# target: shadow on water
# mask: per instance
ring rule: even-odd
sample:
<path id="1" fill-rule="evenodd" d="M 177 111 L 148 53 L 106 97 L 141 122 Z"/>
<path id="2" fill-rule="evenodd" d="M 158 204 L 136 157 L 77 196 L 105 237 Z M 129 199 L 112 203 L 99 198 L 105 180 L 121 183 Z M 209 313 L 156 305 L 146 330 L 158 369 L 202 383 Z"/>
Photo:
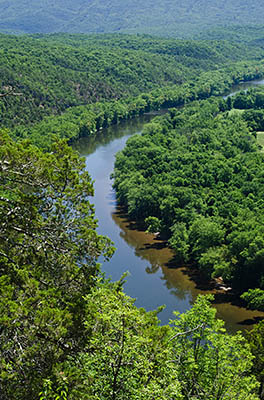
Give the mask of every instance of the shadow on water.
<path id="1" fill-rule="evenodd" d="M 167 247 L 167 243 L 166 242 L 162 242 L 158 241 L 157 242 L 151 243 L 145 243 L 143 247 L 142 246 L 142 250 L 153 250 L 151 249 L 161 250 Z"/>
<path id="2" fill-rule="evenodd" d="M 233 332 L 243 329 L 249 329 L 256 323 L 264 318 L 264 313 L 256 311 L 247 310 L 242 300 L 233 292 L 217 289 L 215 281 L 209 281 L 201 275 L 197 268 L 179 265 L 171 249 L 168 248 L 167 242 L 145 232 L 138 224 L 128 219 L 126 213 L 121 208 L 117 207 L 116 211 L 112 213 L 112 218 L 115 223 L 120 229 L 120 235 L 133 249 L 135 255 L 139 258 L 149 262 L 144 272 L 148 275 L 154 275 L 162 271 L 160 279 L 168 290 L 169 295 L 174 297 L 177 305 L 182 301 L 190 306 L 192 305 L 199 294 L 207 294 L 212 293 L 214 296 L 213 304 L 217 310 L 217 316 L 226 321 L 226 326 L 229 332 Z"/>
<path id="3" fill-rule="evenodd" d="M 240 325 L 244 326 L 248 326 L 248 327 L 252 328 L 252 325 L 256 324 L 264 320 L 264 317 L 255 317 L 252 319 L 247 319 L 243 321 L 237 323 Z"/>
<path id="4" fill-rule="evenodd" d="M 102 263 L 102 269 L 108 277 L 117 280 L 125 271 L 130 271 L 130 276 L 125 284 L 124 288 L 127 294 L 136 299 L 136 305 L 151 311 L 164 303 L 167 307 L 159 315 L 161 322 L 165 325 L 173 316 L 173 310 L 184 312 L 190 308 L 199 294 L 213 293 L 215 297 L 214 304 L 217 310 L 217 316 L 225 321 L 228 331 L 232 332 L 242 329 L 248 329 L 255 323 L 264 318 L 264 313 L 248 310 L 244 308 L 240 300 L 233 293 L 217 290 L 213 282 L 204 281 L 196 269 L 185 266 L 181 266 L 176 262 L 174 254 L 165 241 L 160 240 L 160 238 L 146 233 L 140 224 L 129 220 L 123 209 L 116 207 L 115 195 L 112 186 L 112 182 L 109 177 L 113 170 L 115 154 L 125 146 L 126 141 L 131 135 L 141 132 L 145 123 L 150 121 L 157 113 L 153 113 L 113 126 L 94 135 L 89 138 L 84 138 L 74 144 L 74 148 L 82 155 L 86 157 L 87 169 L 95 183 L 95 196 L 92 201 L 95 205 L 96 215 L 99 221 L 98 233 L 109 236 L 115 244 L 117 250 L 110 262 Z M 244 90 L 245 86 L 240 86 L 237 90 Z"/>

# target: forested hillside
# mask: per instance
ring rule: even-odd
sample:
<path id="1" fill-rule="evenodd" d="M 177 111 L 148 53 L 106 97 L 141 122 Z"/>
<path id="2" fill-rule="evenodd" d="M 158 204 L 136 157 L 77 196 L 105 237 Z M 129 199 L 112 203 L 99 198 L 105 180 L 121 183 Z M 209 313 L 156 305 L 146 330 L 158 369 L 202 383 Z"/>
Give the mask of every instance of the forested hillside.
<path id="1" fill-rule="evenodd" d="M 0 0 L 1 18 L 0 31 L 15 33 L 30 33 L 41 32 L 45 33 L 56 32 L 94 32 L 98 33 L 107 32 L 148 33 L 162 36 L 189 37 L 214 25 L 222 25 L 226 26 L 233 25 L 263 24 L 263 4 L 261 0 L 253 0 L 249 2 L 242 0 L 234 0 L 230 2 L 222 0 L 180 0 L 176 1 L 168 0 L 158 0 L 150 1 L 128 0 L 124 3 L 120 0 L 78 0 L 73 2 L 68 0 L 64 1 L 38 0 L 31 1 L 27 0 L 20 1 L 14 0 Z"/>
<path id="2" fill-rule="evenodd" d="M 181 106 L 197 99 L 204 99 L 214 95 L 221 95 L 235 83 L 262 77 L 264 72 L 264 67 L 262 62 L 249 62 L 245 63 L 241 62 L 229 64 L 224 68 L 199 74 L 195 79 L 188 80 L 185 84 L 160 88 L 140 95 L 135 97 L 122 98 L 119 100 L 97 102 L 91 105 L 71 107 L 59 116 L 50 116 L 44 117 L 42 121 L 30 125 L 26 124 L 16 126 L 12 129 L 11 134 L 15 139 L 28 139 L 40 147 L 48 149 L 55 137 L 60 138 L 66 138 L 70 144 L 81 137 L 96 135 L 101 129 L 131 118 L 149 111 L 167 107 Z"/>
<path id="3" fill-rule="evenodd" d="M 47 37 L 43 38 L 15 37 L 1 35 L 0 40 L 1 44 L 0 57 L 1 68 L 0 79 L 0 86 L 7 91 L 11 88 L 21 93 L 22 97 L 7 97 L 1 105 L 1 116 L 2 124 L 7 125 L 35 121 L 48 114 L 56 114 L 72 106 L 92 103 L 104 99 L 114 99 L 138 94 L 142 91 L 147 91 L 153 88 L 170 84 L 180 83 L 191 76 L 191 70 L 185 62 L 166 55 L 150 54 L 141 49 L 140 51 L 126 50 L 121 48 L 111 49 L 111 38 L 108 45 L 97 46 L 92 39 L 82 40 L 75 39 L 72 44 L 69 37 Z"/>
<path id="4" fill-rule="evenodd" d="M 216 42 L 206 43 L 202 42 L 180 41 L 119 35 L 115 36 L 58 35 L 27 37 L 19 37 L 0 35 L 0 86 L 3 92 L 13 90 L 22 96 L 8 96 L 1 101 L 0 108 L 0 118 L 2 126 L 12 126 L 23 123 L 28 123 L 42 119 L 44 115 L 57 114 L 72 106 L 94 103 L 103 100 L 117 99 L 134 96 L 161 87 L 181 84 L 196 77 L 202 71 L 214 69 L 231 61 L 237 61 L 245 57 L 253 59 L 261 57 L 262 53 L 243 46 L 234 46 L 228 43 Z"/>

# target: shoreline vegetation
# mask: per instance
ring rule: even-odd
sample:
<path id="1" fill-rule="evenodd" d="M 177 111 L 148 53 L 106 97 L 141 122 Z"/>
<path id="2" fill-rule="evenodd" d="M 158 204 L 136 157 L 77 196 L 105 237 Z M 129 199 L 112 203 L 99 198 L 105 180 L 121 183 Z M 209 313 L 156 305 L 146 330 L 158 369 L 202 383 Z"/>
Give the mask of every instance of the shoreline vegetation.
<path id="1" fill-rule="evenodd" d="M 264 195 L 263 154 L 255 139 L 255 132 L 264 130 L 264 91 L 252 90 L 227 99 L 216 98 L 235 83 L 263 77 L 263 49 L 256 47 L 251 50 L 225 42 L 206 43 L 171 41 L 142 37 L 117 36 L 117 52 L 107 51 L 108 43 L 116 44 L 113 35 L 100 45 L 101 35 L 92 45 L 82 36 L 64 35 L 21 37 L 0 35 L 4 47 L 0 50 L 2 79 L 1 83 L 0 186 L 0 387 L 2 400 L 147 400 L 151 398 L 183 400 L 191 399 L 210 400 L 258 400 L 263 397 L 263 323 L 258 324 L 245 339 L 241 333 L 227 334 L 223 321 L 216 319 L 216 310 L 211 307 L 212 296 L 199 296 L 191 309 L 181 314 L 176 311 L 171 325 L 160 326 L 157 315 L 160 309 L 149 312 L 135 306 L 133 300 L 123 292 L 123 277 L 117 282 L 108 282 L 101 272 L 100 259 L 109 260 L 114 252 L 113 242 L 105 236 L 98 234 L 94 207 L 90 202 L 94 192 L 93 183 L 83 160 L 66 142 L 87 135 L 92 135 L 110 124 L 159 108 L 186 105 L 180 109 L 171 108 L 165 116 L 156 118 L 146 125 L 141 135 L 130 137 L 123 151 L 117 155 L 114 175 L 118 201 L 127 207 L 129 217 L 144 221 L 147 230 L 170 236 L 169 242 L 180 262 L 197 262 L 201 271 L 207 276 L 242 285 L 249 305 L 261 304 L 263 291 L 264 225 L 263 203 Z M 233 107 L 245 111 L 238 113 L 229 113 Z M 189 76 L 185 81 L 179 79 L 184 72 Z M 24 96 L 4 95 L 13 92 Z M 136 72 L 142 67 L 143 74 Z"/>
<path id="2" fill-rule="evenodd" d="M 55 137 L 65 138 L 69 141 L 93 134 L 100 129 L 151 110 L 156 110 L 162 107 L 172 107 L 181 106 L 191 101 L 224 94 L 233 84 L 262 77 L 264 70 L 263 62 L 264 50 L 256 45 L 244 44 L 218 40 L 183 40 L 159 38 L 148 36 L 118 34 L 86 35 L 55 34 L 47 35 L 16 36 L 0 34 L 1 53 L 0 64 L 1 69 L 0 84 L 3 92 L 13 90 L 22 96 L 5 96 L 0 103 L 0 117 L 2 126 L 9 129 L 13 138 L 28 138 L 38 146 L 46 148 L 50 146 Z"/>
<path id="3" fill-rule="evenodd" d="M 158 88 L 134 97 L 126 97 L 114 100 L 100 101 L 91 104 L 69 107 L 61 115 L 45 115 L 41 121 L 26 125 L 20 124 L 10 130 L 11 137 L 17 140 L 29 139 L 32 143 L 45 150 L 49 150 L 56 139 L 66 139 L 69 145 L 83 137 L 94 135 L 102 129 L 145 113 L 165 108 L 182 107 L 197 101 L 204 100 L 212 97 L 225 95 L 233 85 L 261 78 L 264 76 L 264 65 L 263 60 L 252 60 L 243 62 L 241 61 L 229 64 L 216 69 L 198 73 L 197 77 L 188 80 L 181 84 Z M 85 43 L 90 36 L 54 35 L 49 35 L 49 44 L 59 42 L 65 39 L 67 44 L 74 45 L 79 41 Z M 111 43 L 112 35 L 106 35 L 99 41 L 100 45 L 107 45 L 112 44 L 115 48 L 117 44 Z M 127 42 L 127 46 L 141 46 L 140 42 L 135 38 Z M 172 46 L 172 41 L 163 39 L 159 45 Z M 228 115 L 244 111 L 231 107 Z M 119 45 L 124 46 L 122 40 L 129 37 L 122 34 L 119 38 Z M 153 52 L 153 44 L 149 45 L 149 39 L 145 39 L 150 51 Z M 38 35 L 32 38 L 32 43 L 36 42 Z M 39 35 L 41 41 L 44 35 Z M 170 52 L 170 46 L 165 50 Z"/>
<path id="4" fill-rule="evenodd" d="M 264 158 L 256 139 L 258 131 L 264 131 L 264 90 L 260 87 L 223 99 L 215 98 L 191 103 L 182 109 L 170 109 L 167 115 L 156 118 L 145 126 L 141 136 L 136 135 L 129 139 L 124 149 L 117 155 L 113 177 L 118 202 L 125 208 L 130 218 L 143 221 L 148 232 L 159 232 L 167 238 L 169 244 L 175 252 L 175 262 L 197 265 L 200 273 L 209 279 L 221 279 L 253 309 L 264 310 L 263 270 L 263 203 L 262 180 Z"/>
<path id="5" fill-rule="evenodd" d="M 67 110 L 61 115 L 44 117 L 42 121 L 30 126 L 19 125 L 11 130 L 12 137 L 22 139 L 29 138 L 31 142 L 43 148 L 47 149 L 51 145 L 55 138 L 66 138 L 69 144 L 81 138 L 94 134 L 98 131 L 111 125 L 137 116 L 150 111 L 155 111 L 161 108 L 170 108 L 183 106 L 193 101 L 204 99 L 214 96 L 225 95 L 232 86 L 236 84 L 262 78 L 264 75 L 264 61 L 252 62 L 241 62 L 213 71 L 203 73 L 194 81 L 180 85 L 176 85 L 169 88 L 164 87 L 150 92 L 142 94 L 137 97 L 106 102 L 99 102 L 85 106 L 76 106 Z"/>

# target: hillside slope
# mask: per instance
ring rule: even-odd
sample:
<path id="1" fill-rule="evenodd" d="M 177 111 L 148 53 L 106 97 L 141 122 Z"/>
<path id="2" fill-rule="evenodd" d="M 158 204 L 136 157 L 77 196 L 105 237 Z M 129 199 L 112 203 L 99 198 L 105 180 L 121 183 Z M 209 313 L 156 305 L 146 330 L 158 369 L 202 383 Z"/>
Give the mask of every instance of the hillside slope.
<path id="1" fill-rule="evenodd" d="M 69 0 L 32 0 L 0 0 L 1 17 L 0 26 L 0 31 L 16 33 L 53 32 L 116 32 L 139 33 L 148 33 L 166 36 L 176 36 L 180 37 L 189 36 L 215 25 L 232 25 L 263 24 L 263 2 L 259 0 L 253 0 L 249 2 L 245 0 L 234 0 L 230 2 L 223 0 L 180 0 L 176 2 L 172 0 L 147 0 L 143 2 L 136 0 L 128 0 L 124 2 L 120 0 L 77 0 L 73 2 Z"/>
<path id="2" fill-rule="evenodd" d="M 251 59 L 262 55 L 255 49 L 251 50 L 243 46 L 220 42 L 201 42 L 159 39 L 147 37 L 123 35 L 37 35 L 32 37 L 4 35 L 0 35 L 0 87 L 2 92 L 12 88 L 23 95 L 17 97 L 7 96 L 0 102 L 0 118 L 2 126 L 9 126 L 41 120 L 45 115 L 58 114 L 70 107 L 93 103 L 103 100 L 113 100 L 140 94 L 157 88 L 174 85 L 179 85 L 199 75 L 201 71 L 211 70 L 230 62 L 240 60 L 244 58 Z"/>

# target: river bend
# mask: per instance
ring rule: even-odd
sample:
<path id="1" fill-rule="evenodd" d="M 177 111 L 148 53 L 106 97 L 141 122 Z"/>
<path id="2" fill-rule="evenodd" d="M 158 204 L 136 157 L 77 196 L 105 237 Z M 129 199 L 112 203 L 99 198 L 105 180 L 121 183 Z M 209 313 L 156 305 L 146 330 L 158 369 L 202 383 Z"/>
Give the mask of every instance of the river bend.
<path id="1" fill-rule="evenodd" d="M 173 253 L 166 247 L 162 241 L 156 239 L 153 235 L 137 230 L 135 224 L 127 219 L 123 212 L 117 206 L 110 176 L 114 166 L 115 154 L 123 148 L 128 138 L 132 135 L 141 132 L 144 124 L 150 121 L 157 113 L 153 112 L 117 125 L 112 126 L 102 131 L 93 137 L 80 139 L 74 147 L 86 158 L 86 167 L 94 181 L 95 195 L 92 201 L 95 205 L 96 215 L 99 222 L 98 232 L 108 236 L 114 243 L 117 250 L 110 261 L 102 264 L 102 269 L 106 275 L 114 280 L 118 280 L 124 272 L 129 272 L 124 288 L 125 292 L 135 300 L 135 304 L 139 307 L 143 307 L 147 310 L 153 310 L 163 304 L 167 307 L 158 315 L 162 323 L 168 323 L 173 316 L 173 310 L 183 312 L 190 308 L 199 293 L 209 293 L 208 288 L 204 288 L 201 282 L 195 282 L 187 269 L 183 267 L 179 268 L 173 264 Z M 226 322 L 226 328 L 231 332 L 250 327 L 252 323 L 263 317 L 263 313 L 247 310 L 231 303 L 227 293 L 214 290 L 216 298 L 217 315 Z M 236 92 L 260 84 L 264 84 L 264 79 L 235 86 L 229 95 L 233 95 Z"/>

